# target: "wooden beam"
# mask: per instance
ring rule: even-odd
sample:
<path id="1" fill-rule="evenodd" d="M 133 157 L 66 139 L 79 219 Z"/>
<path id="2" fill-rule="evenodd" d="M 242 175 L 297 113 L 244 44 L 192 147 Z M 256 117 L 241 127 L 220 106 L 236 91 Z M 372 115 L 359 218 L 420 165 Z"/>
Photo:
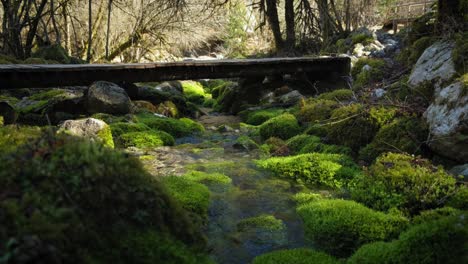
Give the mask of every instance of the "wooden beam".
<path id="1" fill-rule="evenodd" d="M 308 58 L 277 58 L 233 60 L 189 61 L 161 63 L 129 64 L 100 64 L 66 65 L 57 64 L 51 65 L 24 65 L 20 64 L 0 65 L 0 89 L 32 88 L 55 87 L 89 85 L 96 81 L 127 82 L 143 82 L 177 80 L 207 79 L 264 76 L 283 74 L 306 74 L 310 79 L 319 80 L 348 76 L 350 71 L 350 59 L 346 57 L 330 57 Z"/>

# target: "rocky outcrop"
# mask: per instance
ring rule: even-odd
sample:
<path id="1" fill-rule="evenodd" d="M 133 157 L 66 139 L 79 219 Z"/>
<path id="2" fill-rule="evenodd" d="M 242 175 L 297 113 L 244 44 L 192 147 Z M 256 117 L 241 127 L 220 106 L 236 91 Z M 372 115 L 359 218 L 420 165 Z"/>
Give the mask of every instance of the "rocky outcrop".
<path id="1" fill-rule="evenodd" d="M 89 88 L 87 96 L 87 108 L 88 112 L 92 114 L 97 113 L 104 113 L 121 115 L 130 113 L 131 109 L 131 102 L 129 97 L 123 88 L 120 87 L 113 83 L 103 81 L 99 81 L 92 84 Z"/>
<path id="2" fill-rule="evenodd" d="M 438 90 L 441 84 L 453 78 L 456 73 L 455 67 L 452 56 L 452 52 L 454 47 L 454 44 L 450 42 L 436 42 L 424 51 L 425 52 L 421 55 L 413 69 L 408 82 L 411 86 L 416 87 L 427 82 L 433 83 Z"/>
<path id="3" fill-rule="evenodd" d="M 429 127 L 432 138 L 428 145 L 437 153 L 457 161 L 464 163 L 468 163 L 468 96 L 467 89 L 462 82 L 456 82 L 443 88 L 435 94 L 434 102 L 429 106 L 424 115 Z"/>
<path id="4" fill-rule="evenodd" d="M 75 136 L 82 137 L 92 140 L 98 141 L 109 147 L 114 147 L 114 144 L 110 128 L 108 124 L 101 120 L 92 118 L 85 118 L 87 119 L 72 120 L 68 120 L 63 122 L 59 127 L 59 132 L 64 132 Z"/>

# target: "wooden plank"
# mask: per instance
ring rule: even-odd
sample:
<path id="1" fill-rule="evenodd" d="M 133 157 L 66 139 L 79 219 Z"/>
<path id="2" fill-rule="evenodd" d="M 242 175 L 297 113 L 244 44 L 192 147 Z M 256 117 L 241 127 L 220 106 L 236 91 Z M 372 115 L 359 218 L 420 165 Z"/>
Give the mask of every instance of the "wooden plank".
<path id="1" fill-rule="evenodd" d="M 312 79 L 316 80 L 334 78 L 349 75 L 350 67 L 350 59 L 346 57 L 330 57 L 310 58 L 303 57 L 299 58 L 277 58 L 233 60 L 188 61 L 160 63 L 128 64 L 101 64 L 67 65 L 54 64 L 48 65 L 0 65 L 0 89 L 31 88 L 36 88 L 60 86 L 69 86 L 88 85 L 99 80 L 115 82 L 144 82 L 178 80 L 228 78 L 263 76 L 283 74 L 306 74 Z"/>

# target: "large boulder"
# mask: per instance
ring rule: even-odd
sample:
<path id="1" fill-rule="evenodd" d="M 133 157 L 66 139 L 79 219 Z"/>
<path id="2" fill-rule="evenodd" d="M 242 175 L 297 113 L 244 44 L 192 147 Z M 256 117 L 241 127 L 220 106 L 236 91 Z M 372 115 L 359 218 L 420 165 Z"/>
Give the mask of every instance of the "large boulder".
<path id="1" fill-rule="evenodd" d="M 88 112 L 92 114 L 97 113 L 104 113 L 121 115 L 130 113 L 131 109 L 131 102 L 129 97 L 123 88 L 120 87 L 113 83 L 103 81 L 99 81 L 92 84 L 89 88 L 87 96 L 87 108 Z"/>
<path id="2" fill-rule="evenodd" d="M 425 83 L 430 82 L 434 84 L 437 89 L 439 89 L 441 84 L 451 79 L 456 73 L 455 67 L 452 56 L 452 52 L 454 48 L 454 43 L 445 41 L 441 41 L 435 43 L 425 50 L 417 62 L 413 69 L 408 82 L 411 86 L 416 87 Z"/>
<path id="3" fill-rule="evenodd" d="M 434 102 L 428 108 L 424 114 L 424 116 L 429 126 L 429 129 L 432 136 L 429 145 L 435 152 L 441 155 L 463 163 L 468 163 L 468 97 L 467 88 L 463 82 L 458 81 L 443 88 L 435 94 Z"/>
<path id="4" fill-rule="evenodd" d="M 71 120 L 67 120 L 62 123 L 59 127 L 59 132 L 64 132 L 76 136 L 86 138 L 91 140 L 100 142 L 109 147 L 114 147 L 114 144 L 110 127 L 108 124 L 101 120 L 92 118 L 85 118 L 87 119 Z"/>

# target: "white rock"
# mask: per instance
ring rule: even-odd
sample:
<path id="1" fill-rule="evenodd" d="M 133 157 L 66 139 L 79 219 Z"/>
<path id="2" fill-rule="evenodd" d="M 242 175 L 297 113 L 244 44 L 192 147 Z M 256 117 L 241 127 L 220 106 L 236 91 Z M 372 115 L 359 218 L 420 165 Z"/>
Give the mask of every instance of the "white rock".
<path id="1" fill-rule="evenodd" d="M 374 97 L 379 98 L 383 97 L 386 93 L 387 92 L 383 89 L 379 88 L 375 90 L 374 93 Z"/>
<path id="2" fill-rule="evenodd" d="M 112 138 L 111 132 L 108 124 L 101 120 L 93 118 L 84 118 L 86 119 L 72 120 L 67 120 L 62 123 L 59 127 L 59 132 L 65 132 L 72 135 L 85 138 L 92 140 L 102 141 L 103 140 L 102 136 L 106 136 Z M 113 147 L 113 142 L 103 142 L 109 144 Z"/>

